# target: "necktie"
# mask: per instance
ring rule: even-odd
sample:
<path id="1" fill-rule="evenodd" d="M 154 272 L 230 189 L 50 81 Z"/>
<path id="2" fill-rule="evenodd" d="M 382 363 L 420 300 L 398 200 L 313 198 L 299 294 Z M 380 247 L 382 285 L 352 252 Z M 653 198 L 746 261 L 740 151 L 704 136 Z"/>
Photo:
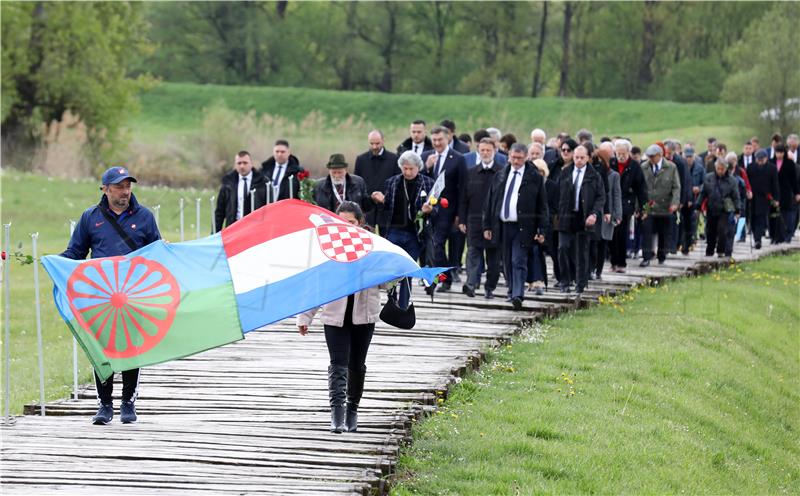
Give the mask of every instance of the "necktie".
<path id="1" fill-rule="evenodd" d="M 414 153 L 418 154 L 419 152 L 419 145 L 415 144 L 413 147 L 413 149 Z"/>
<path id="2" fill-rule="evenodd" d="M 273 184 L 277 184 L 278 183 L 282 173 L 282 165 L 278 165 L 276 168 L 273 178 Z"/>
<path id="3" fill-rule="evenodd" d="M 345 200 L 344 195 L 344 185 L 342 184 L 335 184 L 336 191 L 338 195 L 337 202 L 337 207 Z"/>
<path id="4" fill-rule="evenodd" d="M 438 155 L 437 158 L 437 162 L 434 176 L 436 179 L 439 175 L 441 171 L 443 159 L 443 155 Z"/>
<path id="5" fill-rule="evenodd" d="M 510 214 L 510 204 L 515 185 L 516 180 L 519 173 L 518 171 L 514 171 L 510 184 L 505 197 L 504 202 L 503 210 L 505 219 L 508 219 Z"/>
<path id="6" fill-rule="evenodd" d="M 243 180 L 244 189 L 243 198 L 243 216 L 244 216 L 250 213 L 250 195 L 246 176 Z"/>
<path id="7" fill-rule="evenodd" d="M 579 168 L 581 169 L 577 169 L 577 173 L 573 184 L 574 194 L 574 210 L 577 211 L 579 210 L 579 188 L 582 172 L 583 174 L 583 168 Z"/>

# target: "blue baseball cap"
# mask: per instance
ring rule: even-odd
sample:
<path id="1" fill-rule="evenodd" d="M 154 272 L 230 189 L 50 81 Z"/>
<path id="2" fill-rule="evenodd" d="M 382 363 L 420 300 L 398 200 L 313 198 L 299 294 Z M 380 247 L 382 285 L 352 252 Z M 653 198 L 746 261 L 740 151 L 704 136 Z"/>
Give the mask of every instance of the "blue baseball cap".
<path id="1" fill-rule="evenodd" d="M 102 184 L 104 185 L 117 184 L 126 179 L 129 179 L 133 182 L 138 182 L 134 177 L 130 175 L 128 169 L 124 167 L 120 166 L 115 166 L 117 167 L 112 167 L 105 171 L 102 177 Z"/>

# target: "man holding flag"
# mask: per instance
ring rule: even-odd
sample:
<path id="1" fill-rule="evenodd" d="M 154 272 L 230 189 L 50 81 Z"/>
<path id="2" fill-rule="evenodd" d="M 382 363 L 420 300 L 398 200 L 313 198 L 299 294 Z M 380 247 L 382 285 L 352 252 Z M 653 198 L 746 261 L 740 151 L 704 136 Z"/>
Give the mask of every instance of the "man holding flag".
<path id="1" fill-rule="evenodd" d="M 160 234 L 153 215 L 148 209 L 138 204 L 135 196 L 132 192 L 132 183 L 137 181 L 125 167 L 117 166 L 109 169 L 103 174 L 101 188 L 103 195 L 99 203 L 86 210 L 77 224 L 67 248 L 60 256 L 77 260 L 85 259 L 91 250 L 91 258 L 109 257 L 125 255 L 154 241 L 160 239 Z M 139 377 L 139 368 L 122 371 L 123 386 L 120 419 L 122 423 L 131 423 L 137 419 L 134 403 L 136 399 Z M 104 425 L 110 422 L 113 416 L 113 375 L 103 381 L 95 371 L 95 378 L 99 407 L 92 420 L 95 425 Z"/>

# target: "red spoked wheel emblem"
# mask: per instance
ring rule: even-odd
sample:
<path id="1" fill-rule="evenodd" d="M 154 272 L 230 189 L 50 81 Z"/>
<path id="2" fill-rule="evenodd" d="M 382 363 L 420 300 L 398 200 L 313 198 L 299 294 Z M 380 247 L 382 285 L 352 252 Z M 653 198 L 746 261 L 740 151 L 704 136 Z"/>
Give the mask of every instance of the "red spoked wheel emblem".
<path id="1" fill-rule="evenodd" d="M 72 311 L 79 325 L 103 346 L 106 356 L 112 358 L 130 358 L 147 352 L 160 342 L 167 333 L 173 322 L 180 300 L 180 287 L 173 275 L 160 263 L 140 257 L 112 257 L 85 262 L 78 266 L 71 275 L 67 283 L 67 297 Z"/>
<path id="2" fill-rule="evenodd" d="M 362 228 L 350 224 L 336 223 L 330 223 L 317 226 L 316 231 L 320 247 L 325 255 L 330 259 L 339 262 L 353 262 L 367 255 L 373 248 L 373 241 L 370 233 Z"/>

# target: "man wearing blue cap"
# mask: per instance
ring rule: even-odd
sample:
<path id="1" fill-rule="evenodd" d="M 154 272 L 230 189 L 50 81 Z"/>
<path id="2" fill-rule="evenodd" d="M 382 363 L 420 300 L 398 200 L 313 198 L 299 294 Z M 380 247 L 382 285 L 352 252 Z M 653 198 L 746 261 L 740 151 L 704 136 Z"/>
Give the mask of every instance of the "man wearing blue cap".
<path id="1" fill-rule="evenodd" d="M 74 231 L 68 246 L 61 256 L 77 260 L 85 259 L 91 250 L 91 258 L 125 255 L 161 238 L 153 215 L 147 208 L 140 206 L 132 192 L 132 183 L 137 181 L 125 167 L 117 166 L 108 169 L 103 175 L 101 189 L 103 193 L 99 203 L 87 209 L 82 215 Z M 135 402 L 138 386 L 139 368 L 122 372 L 123 387 L 120 419 L 122 423 L 130 423 L 136 420 Z M 92 420 L 95 425 L 104 425 L 110 422 L 113 416 L 113 376 L 104 382 L 95 374 L 99 408 Z"/>

